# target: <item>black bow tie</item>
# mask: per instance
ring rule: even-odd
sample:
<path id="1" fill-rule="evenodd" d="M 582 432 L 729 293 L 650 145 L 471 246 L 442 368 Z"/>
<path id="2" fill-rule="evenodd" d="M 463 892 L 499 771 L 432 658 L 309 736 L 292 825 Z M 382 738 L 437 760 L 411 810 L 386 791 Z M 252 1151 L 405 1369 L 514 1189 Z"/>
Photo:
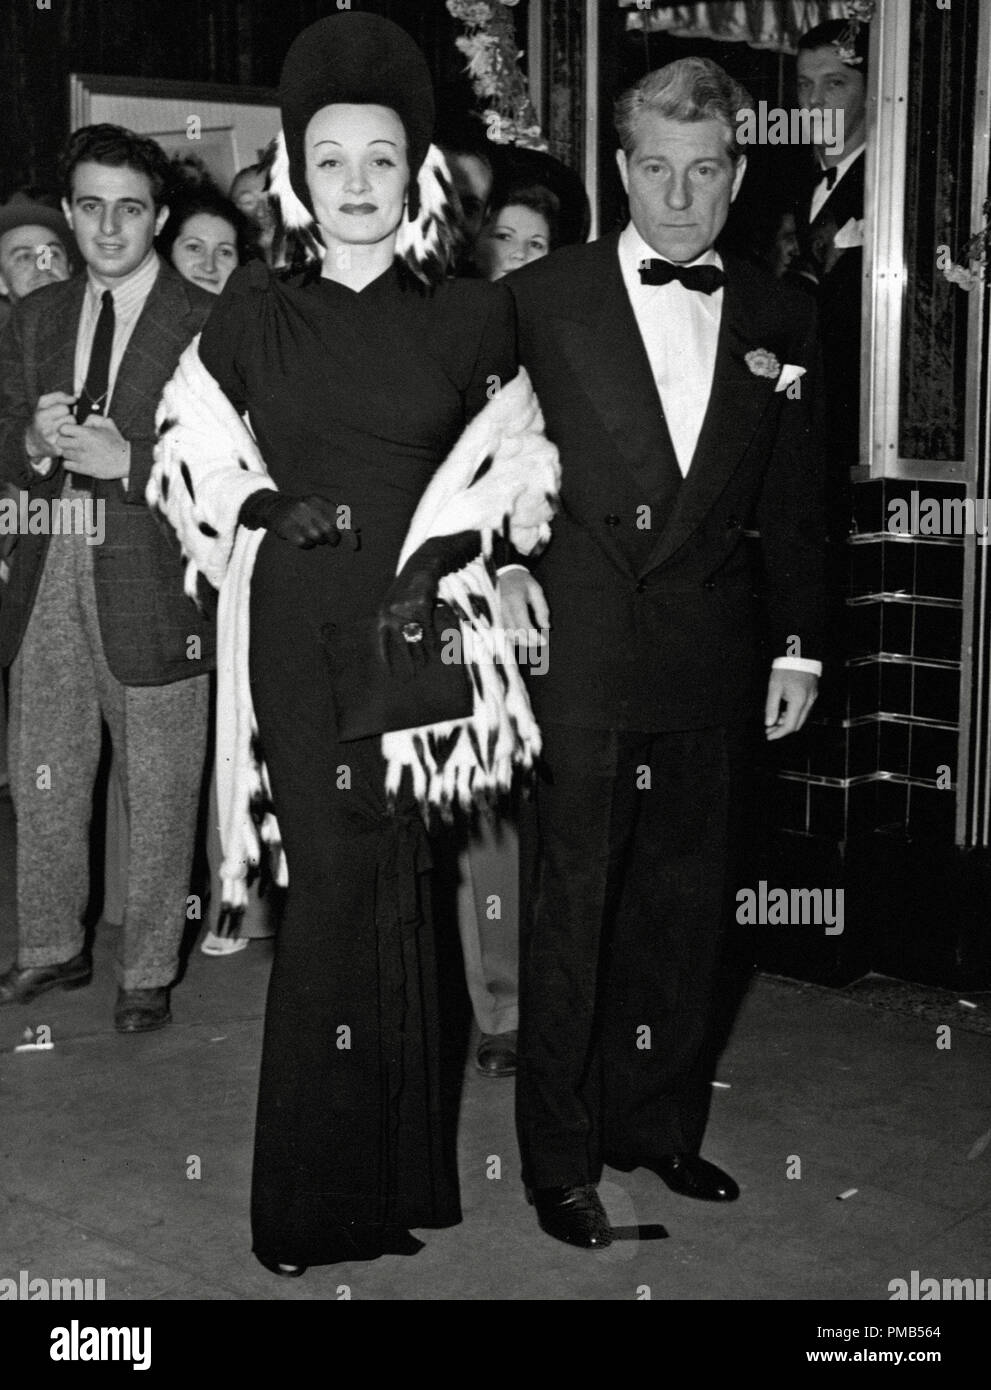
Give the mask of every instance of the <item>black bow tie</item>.
<path id="1" fill-rule="evenodd" d="M 826 182 L 827 191 L 831 191 L 836 183 L 838 175 L 838 166 L 833 166 L 829 168 L 822 168 L 815 182 L 815 186 L 824 181 Z"/>
<path id="2" fill-rule="evenodd" d="M 725 285 L 727 281 L 726 273 L 714 265 L 683 266 L 659 259 L 647 259 L 640 264 L 639 271 L 641 283 L 652 286 L 663 286 L 676 279 L 687 289 L 710 295 Z"/>

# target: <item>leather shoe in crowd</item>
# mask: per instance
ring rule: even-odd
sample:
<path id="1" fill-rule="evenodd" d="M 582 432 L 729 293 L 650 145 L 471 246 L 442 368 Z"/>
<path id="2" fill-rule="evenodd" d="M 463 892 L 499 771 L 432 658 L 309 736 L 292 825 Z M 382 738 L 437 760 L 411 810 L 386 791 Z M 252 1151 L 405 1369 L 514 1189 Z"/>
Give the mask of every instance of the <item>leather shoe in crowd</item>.
<path id="1" fill-rule="evenodd" d="M 59 964 L 24 968 L 14 965 L 0 977 L 0 1005 L 28 1002 L 44 992 L 59 987 L 68 990 L 83 987 L 90 983 L 92 976 L 92 961 L 87 952 L 81 952 L 70 960 Z"/>
<path id="2" fill-rule="evenodd" d="M 171 1021 L 167 987 L 125 990 L 119 988 L 114 1015 L 114 1023 L 117 1032 L 128 1033 L 150 1031 L 163 1027 Z"/>

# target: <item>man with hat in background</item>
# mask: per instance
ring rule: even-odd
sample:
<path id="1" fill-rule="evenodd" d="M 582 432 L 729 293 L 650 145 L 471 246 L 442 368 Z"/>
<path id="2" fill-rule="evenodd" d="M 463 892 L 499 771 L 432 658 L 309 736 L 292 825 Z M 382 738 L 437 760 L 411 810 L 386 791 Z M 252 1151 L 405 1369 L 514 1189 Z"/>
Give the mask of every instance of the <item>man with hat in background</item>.
<path id="1" fill-rule="evenodd" d="M 74 245 L 71 233 L 63 215 L 56 208 L 17 192 L 0 209 L 0 293 L 12 307 L 39 286 L 67 280 L 71 272 L 70 250 Z"/>
<path id="2" fill-rule="evenodd" d="M 0 330 L 7 320 L 11 308 L 28 294 L 43 285 L 67 280 L 70 274 L 69 247 L 74 244 L 67 223 L 58 210 L 23 193 L 15 193 L 0 209 Z M 0 683 L 0 789 L 8 786 L 6 758 L 6 698 Z M 4 535 L 0 537 L 0 586 L 6 581 L 9 559 L 15 537 Z M 16 498 L 16 490 L 9 484 L 0 484 L 0 497 Z"/>

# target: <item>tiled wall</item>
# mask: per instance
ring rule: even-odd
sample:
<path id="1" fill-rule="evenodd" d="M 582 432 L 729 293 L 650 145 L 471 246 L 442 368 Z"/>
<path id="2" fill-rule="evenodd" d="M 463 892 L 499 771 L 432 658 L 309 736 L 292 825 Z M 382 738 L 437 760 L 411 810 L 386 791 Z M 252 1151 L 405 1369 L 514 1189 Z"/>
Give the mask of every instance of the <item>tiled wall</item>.
<path id="1" fill-rule="evenodd" d="M 953 845 L 959 704 L 964 537 L 895 536 L 888 528 L 891 501 L 910 498 L 913 489 L 926 498 L 963 498 L 963 486 L 888 480 L 855 485 L 855 530 L 848 542 L 842 613 L 841 661 L 834 662 L 815 716 L 803 734 L 777 744 L 776 822 L 784 831 L 841 842 L 882 830 L 936 839 L 943 845 Z"/>

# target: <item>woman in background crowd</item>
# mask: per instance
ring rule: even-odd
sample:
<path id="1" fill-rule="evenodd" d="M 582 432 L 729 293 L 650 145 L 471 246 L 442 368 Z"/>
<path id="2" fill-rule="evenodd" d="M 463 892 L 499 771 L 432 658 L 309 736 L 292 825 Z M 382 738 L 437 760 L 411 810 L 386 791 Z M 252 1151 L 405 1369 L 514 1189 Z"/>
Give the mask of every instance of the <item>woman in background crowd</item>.
<path id="1" fill-rule="evenodd" d="M 208 184 L 183 189 L 171 202 L 169 216 L 156 242 L 159 252 L 187 279 L 214 294 L 220 293 L 234 269 L 248 259 L 254 247 L 254 231 L 248 220 L 220 190 Z"/>
<path id="2" fill-rule="evenodd" d="M 255 164 L 246 167 L 238 172 L 231 184 L 229 196 L 239 211 L 253 227 L 255 240 L 262 258 L 272 266 L 272 254 L 276 231 L 276 223 L 270 204 L 267 188 L 268 172 L 261 165 Z"/>
<path id="3" fill-rule="evenodd" d="M 496 280 L 547 254 L 559 244 L 558 231 L 560 204 L 555 194 L 541 184 L 511 188 L 501 195 L 492 210 L 475 244 L 474 255 L 475 265 L 485 279 Z"/>

